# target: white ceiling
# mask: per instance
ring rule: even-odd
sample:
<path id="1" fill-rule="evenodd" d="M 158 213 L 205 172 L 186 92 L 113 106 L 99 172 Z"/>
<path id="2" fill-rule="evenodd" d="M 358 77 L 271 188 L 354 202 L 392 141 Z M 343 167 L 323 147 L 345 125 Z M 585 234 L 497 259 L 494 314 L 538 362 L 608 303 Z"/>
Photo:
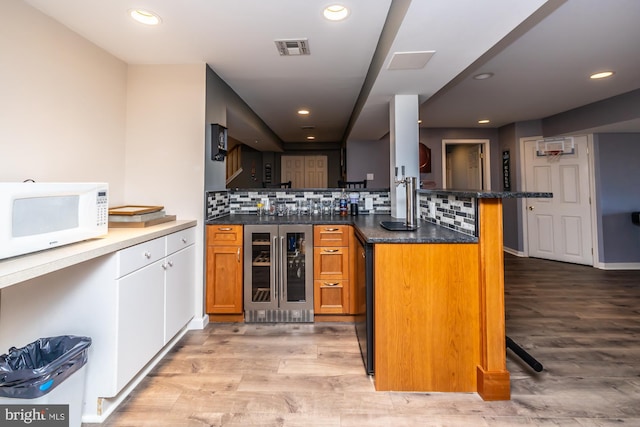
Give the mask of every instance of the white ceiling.
<path id="1" fill-rule="evenodd" d="M 206 62 L 240 96 L 283 142 L 304 142 L 307 135 L 316 135 L 316 142 L 338 142 L 346 136 L 354 140 L 376 140 L 387 134 L 389 126 L 388 102 L 394 94 L 419 94 L 423 127 L 477 127 L 477 119 L 490 118 L 492 127 L 546 117 L 592 102 L 640 88 L 640 0 L 342 0 L 352 14 L 343 22 L 330 22 L 321 17 L 328 0 L 85 0 L 24 0 L 129 64 L 174 64 Z M 417 70 L 387 70 L 393 53 L 435 51 L 425 67 Z M 273 40 L 306 38 L 312 55 L 281 57 Z M 231 136 L 251 145 L 263 137 L 256 129 L 243 125 L 231 111 L 227 123 Z M 147 28 L 131 20 L 126 11 L 133 7 L 150 9 L 162 17 L 162 25 Z M 589 73 L 611 68 L 617 71 L 612 79 L 595 82 L 588 80 Z M 613 125 L 617 131 L 640 131 L 639 120 Z M 496 74 L 485 81 L 472 80 L 471 76 L 484 71 Z M 309 109 L 312 115 L 302 119 L 295 113 L 301 106 Z"/>

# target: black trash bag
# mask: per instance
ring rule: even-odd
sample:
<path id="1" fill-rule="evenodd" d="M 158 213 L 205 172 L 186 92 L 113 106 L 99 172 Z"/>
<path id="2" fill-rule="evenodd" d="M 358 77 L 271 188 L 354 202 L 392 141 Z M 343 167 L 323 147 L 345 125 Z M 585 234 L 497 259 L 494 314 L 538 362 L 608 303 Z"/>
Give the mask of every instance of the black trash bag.
<path id="1" fill-rule="evenodd" d="M 91 344 L 91 338 L 79 336 L 65 336 L 42 338 L 21 348 L 11 347 L 7 354 L 0 355 L 0 397 L 23 399 L 31 399 L 40 397 L 48 393 L 86 363 L 88 348 Z"/>

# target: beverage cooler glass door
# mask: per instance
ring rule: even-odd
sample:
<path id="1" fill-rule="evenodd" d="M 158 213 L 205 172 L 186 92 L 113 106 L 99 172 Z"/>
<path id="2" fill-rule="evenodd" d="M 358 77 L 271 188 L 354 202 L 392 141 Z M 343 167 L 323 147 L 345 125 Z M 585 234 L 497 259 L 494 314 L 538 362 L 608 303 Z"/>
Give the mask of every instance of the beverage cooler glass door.
<path id="1" fill-rule="evenodd" d="M 245 242 L 245 258 L 244 262 L 245 270 L 244 297 L 245 303 L 245 307 L 264 308 L 272 308 L 276 306 L 275 291 L 277 269 L 275 268 L 277 251 L 277 226 L 246 226 L 244 234 Z"/>
<path id="2" fill-rule="evenodd" d="M 246 225 L 244 231 L 245 255 L 244 266 L 244 294 L 245 320 L 249 322 L 313 322 L 313 231 L 311 225 Z"/>
<path id="3" fill-rule="evenodd" d="M 312 226 L 300 225 L 287 225 L 279 227 L 281 256 L 280 278 L 282 293 L 280 300 L 280 308 L 293 310 L 304 308 L 313 308 L 313 246 L 312 241 L 313 235 Z"/>

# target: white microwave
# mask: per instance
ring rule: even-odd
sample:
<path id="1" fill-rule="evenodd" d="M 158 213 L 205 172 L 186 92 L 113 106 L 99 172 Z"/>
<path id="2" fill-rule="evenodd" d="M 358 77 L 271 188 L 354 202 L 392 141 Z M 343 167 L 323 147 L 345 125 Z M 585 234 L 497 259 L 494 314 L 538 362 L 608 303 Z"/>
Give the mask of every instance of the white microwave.
<path id="1" fill-rule="evenodd" d="M 72 243 L 108 234 L 108 183 L 68 183 L 0 182 L 0 259 L 16 256 Z"/>

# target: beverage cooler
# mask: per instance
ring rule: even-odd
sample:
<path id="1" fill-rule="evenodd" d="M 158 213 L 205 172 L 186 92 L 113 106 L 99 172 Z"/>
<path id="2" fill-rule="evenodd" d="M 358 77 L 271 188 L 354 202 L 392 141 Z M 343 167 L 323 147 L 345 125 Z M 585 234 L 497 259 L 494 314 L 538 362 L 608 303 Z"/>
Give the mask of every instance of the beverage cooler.
<path id="1" fill-rule="evenodd" d="M 313 301 L 313 225 L 245 225 L 244 230 L 244 308 L 245 322 L 314 322 Z"/>

